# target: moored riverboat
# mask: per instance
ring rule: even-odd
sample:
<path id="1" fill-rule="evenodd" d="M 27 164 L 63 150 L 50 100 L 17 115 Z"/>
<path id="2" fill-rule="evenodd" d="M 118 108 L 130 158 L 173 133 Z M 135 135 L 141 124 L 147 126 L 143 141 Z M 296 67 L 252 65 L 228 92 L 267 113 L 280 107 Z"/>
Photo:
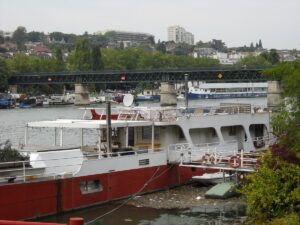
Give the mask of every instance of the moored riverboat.
<path id="1" fill-rule="evenodd" d="M 262 97 L 266 97 L 267 95 L 268 84 L 265 82 L 261 82 L 259 83 L 201 83 L 197 86 L 192 86 L 189 88 L 188 97 L 190 99 L 214 99 L 235 98 L 249 98 Z"/>
<path id="2" fill-rule="evenodd" d="M 218 107 L 172 108 L 151 108 L 139 107 L 135 108 L 127 107 L 118 109 L 117 119 L 111 120 L 111 127 L 106 121 L 106 117 L 95 117 L 103 114 L 95 112 L 89 119 L 60 119 L 52 121 L 31 122 L 26 125 L 25 138 L 25 147 L 22 151 L 31 157 L 29 161 L 20 162 L 21 166 L 17 168 L 6 167 L 0 171 L 0 196 L 2 204 L 0 206 L 0 219 L 24 219 L 48 215 L 94 205 L 183 184 L 190 181 L 193 176 L 200 176 L 210 171 L 199 168 L 181 166 L 183 162 L 202 160 L 208 152 L 230 155 L 242 149 L 245 152 L 257 151 L 267 147 L 269 138 L 269 114 L 266 110 L 254 111 L 252 105 L 242 104 L 223 104 Z M 55 133 L 54 146 L 35 146 L 36 136 L 29 138 L 32 130 L 46 129 Z M 88 135 L 90 130 L 95 130 L 98 134 L 93 145 L 84 144 L 84 131 Z M 65 139 L 67 135 L 81 139 L 81 146 L 65 146 Z M 76 137 L 68 131 L 80 131 L 80 136 Z"/>
<path id="3" fill-rule="evenodd" d="M 14 101 L 12 95 L 8 93 L 0 93 L 0 109 L 3 108 L 10 108 L 14 107 Z"/>

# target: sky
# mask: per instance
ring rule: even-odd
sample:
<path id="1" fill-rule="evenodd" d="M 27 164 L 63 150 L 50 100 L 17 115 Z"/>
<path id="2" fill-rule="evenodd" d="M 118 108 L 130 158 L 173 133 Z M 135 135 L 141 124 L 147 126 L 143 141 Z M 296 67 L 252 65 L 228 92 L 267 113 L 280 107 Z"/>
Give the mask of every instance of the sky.
<path id="1" fill-rule="evenodd" d="M 195 35 L 195 42 L 201 40 L 206 42 L 212 39 L 222 39 L 228 47 L 233 47 L 254 44 L 261 39 L 264 48 L 289 49 L 300 49 L 300 0 L 0 0 L 0 30 L 13 31 L 19 26 L 25 26 L 28 32 L 32 31 L 49 32 L 59 31 L 65 33 L 82 34 L 86 31 L 91 34 L 97 31 L 106 30 L 117 30 L 149 33 L 154 35 L 156 40 L 167 41 L 167 27 L 174 25 L 179 25 Z"/>

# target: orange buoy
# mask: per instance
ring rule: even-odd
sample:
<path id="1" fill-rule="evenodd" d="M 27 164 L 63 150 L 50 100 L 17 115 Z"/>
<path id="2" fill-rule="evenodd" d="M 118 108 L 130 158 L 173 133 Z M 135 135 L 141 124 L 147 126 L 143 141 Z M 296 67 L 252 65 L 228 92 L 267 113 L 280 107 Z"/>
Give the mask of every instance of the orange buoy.
<path id="1" fill-rule="evenodd" d="M 229 166 L 232 168 L 238 168 L 241 164 L 241 159 L 237 156 L 232 156 L 228 161 Z"/>

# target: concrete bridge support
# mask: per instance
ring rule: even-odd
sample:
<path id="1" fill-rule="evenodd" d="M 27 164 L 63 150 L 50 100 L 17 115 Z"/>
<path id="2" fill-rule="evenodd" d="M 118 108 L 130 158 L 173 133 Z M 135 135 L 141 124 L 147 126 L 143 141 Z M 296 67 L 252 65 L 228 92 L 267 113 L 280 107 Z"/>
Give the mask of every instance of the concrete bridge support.
<path id="1" fill-rule="evenodd" d="M 174 84 L 171 84 L 167 82 L 162 82 L 161 84 L 160 101 L 160 105 L 163 106 L 176 106 L 177 104 L 177 98 L 175 89 Z"/>
<path id="2" fill-rule="evenodd" d="M 88 85 L 82 84 L 75 84 L 75 105 L 89 105 L 90 103 L 89 96 Z"/>
<path id="3" fill-rule="evenodd" d="M 268 81 L 268 89 L 267 100 L 268 108 L 272 110 L 275 107 L 279 105 L 282 99 L 281 96 L 282 90 L 282 86 L 280 82 L 281 81 Z"/>
<path id="4" fill-rule="evenodd" d="M 17 85 L 9 85 L 8 90 L 9 88 L 9 90 L 12 94 L 16 94 L 17 92 Z"/>

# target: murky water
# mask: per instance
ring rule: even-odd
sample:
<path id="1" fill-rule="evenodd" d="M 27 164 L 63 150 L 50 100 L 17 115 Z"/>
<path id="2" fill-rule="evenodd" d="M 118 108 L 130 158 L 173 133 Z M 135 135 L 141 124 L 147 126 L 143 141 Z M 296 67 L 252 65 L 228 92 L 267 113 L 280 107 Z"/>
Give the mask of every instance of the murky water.
<path id="1" fill-rule="evenodd" d="M 203 224 L 215 225 L 222 224 L 236 224 L 244 220 L 245 211 L 243 207 L 238 205 L 233 208 L 221 208 L 214 206 L 209 208 L 205 207 L 200 207 L 182 210 L 182 209 L 165 210 L 148 208 L 141 208 L 126 205 L 98 220 L 94 224 L 117 225 L 121 224 L 140 225 L 177 225 L 188 224 L 186 225 Z M 48 120 L 69 118 L 76 119 L 82 118 L 83 110 L 79 110 L 77 106 L 57 106 L 53 107 L 46 107 L 26 109 L 18 109 L 0 110 L 0 144 L 9 138 L 15 147 L 24 142 L 24 129 L 26 123 L 34 121 Z M 119 206 L 110 204 L 108 205 L 94 207 L 61 215 L 44 218 L 42 221 L 57 222 L 67 222 L 69 217 L 73 216 L 85 218 L 85 222 L 91 221 Z M 257 105 L 262 105 L 266 106 L 266 98 L 257 98 L 253 99 L 235 99 L 213 100 L 190 101 L 188 105 L 193 106 L 198 105 L 207 106 L 217 106 L 220 102 L 233 103 L 245 103 Z M 51 144 L 54 140 L 54 131 L 50 129 L 46 130 L 35 129 L 29 131 L 29 144 Z M 64 132 L 74 132 L 70 138 L 63 141 L 67 144 L 80 145 L 80 131 L 67 131 Z M 96 132 L 91 130 L 86 133 L 85 144 L 93 144 L 97 141 Z M 160 103 L 141 103 L 140 106 L 158 106 Z M 104 108 L 106 104 L 100 104 L 92 107 Z M 178 106 L 183 106 L 185 102 L 179 102 Z"/>
<path id="2" fill-rule="evenodd" d="M 216 225 L 237 224 L 242 223 L 245 219 L 245 208 L 240 205 L 228 208 L 215 206 L 209 207 L 198 207 L 190 209 L 171 209 L 171 210 L 147 208 L 140 208 L 126 205 L 113 212 L 101 217 L 101 216 L 119 206 L 111 204 L 107 205 L 89 208 L 86 209 L 49 217 L 38 220 L 41 221 L 66 223 L 70 217 L 83 217 L 85 222 L 91 225 L 121 225 L 125 224 L 132 225 L 197 225 L 199 224 Z M 102 218 L 97 219 L 98 217 Z"/>

